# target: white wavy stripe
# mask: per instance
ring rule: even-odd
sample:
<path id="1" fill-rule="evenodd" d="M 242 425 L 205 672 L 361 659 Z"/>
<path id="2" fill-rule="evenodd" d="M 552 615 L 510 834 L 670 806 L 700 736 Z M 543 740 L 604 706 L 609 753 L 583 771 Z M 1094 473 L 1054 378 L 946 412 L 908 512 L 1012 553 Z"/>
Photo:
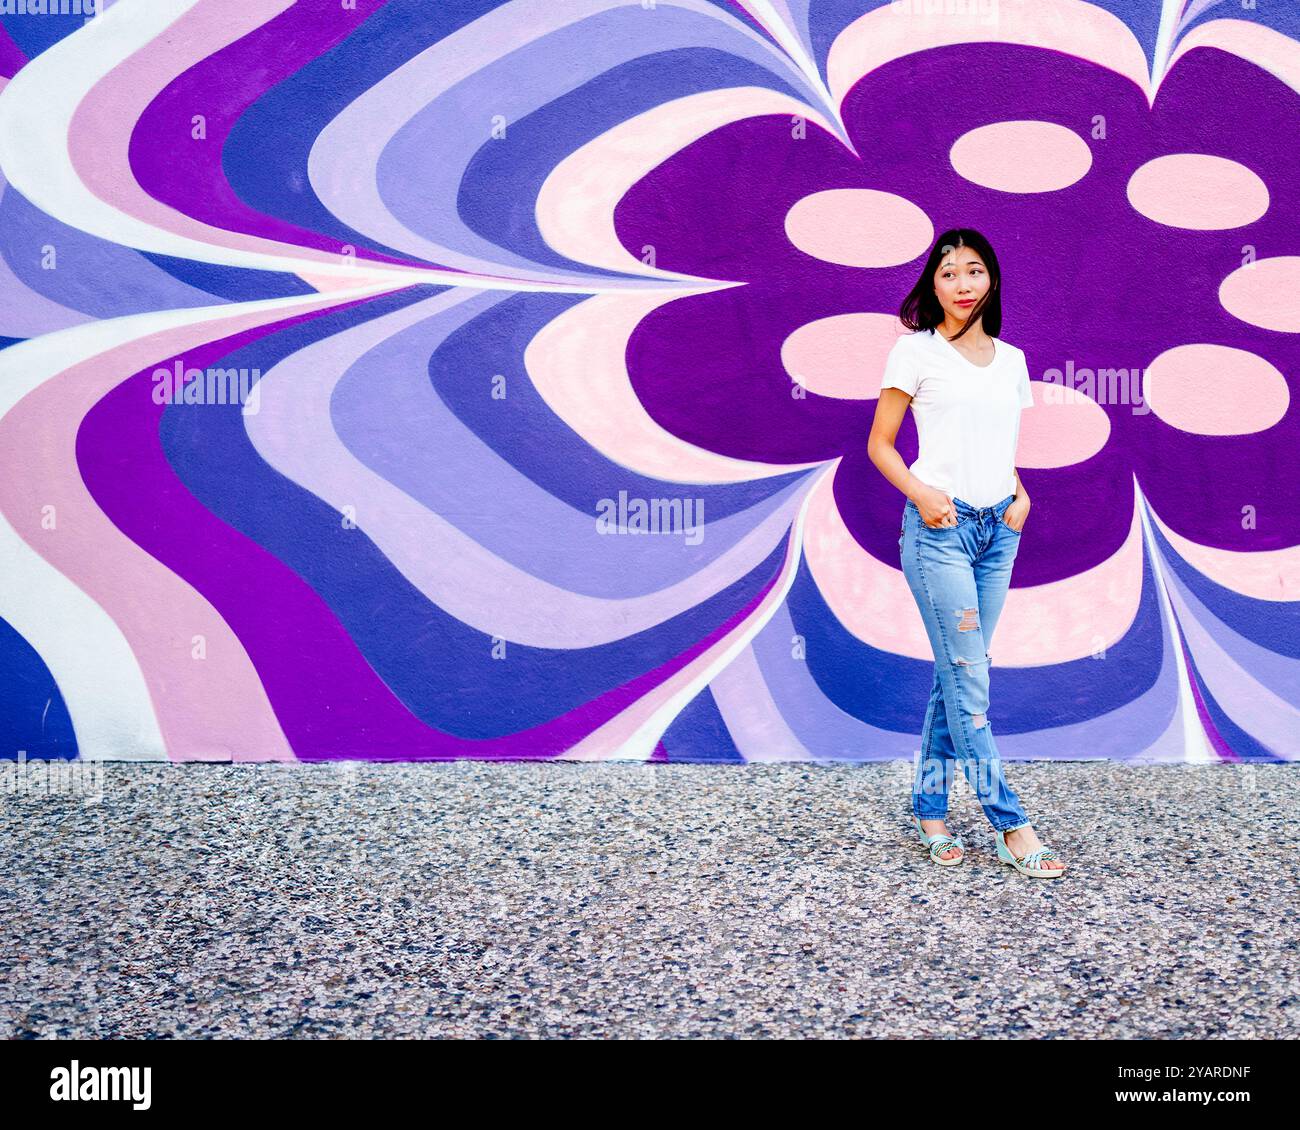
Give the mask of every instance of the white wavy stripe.
<path id="1" fill-rule="evenodd" d="M 781 4 L 782 11 L 778 12 L 775 6 L 767 0 L 750 0 L 749 8 L 755 19 L 763 25 L 801 73 L 810 89 L 816 91 L 824 107 L 833 117 L 835 124 L 833 131 L 851 152 L 857 155 L 842 119 L 841 107 L 823 80 L 816 60 L 812 57 L 798 31 L 789 21 L 789 8 Z"/>
<path id="2" fill-rule="evenodd" d="M 1296 92 L 1300 94 L 1300 43 L 1268 26 L 1238 19 L 1220 18 L 1197 26 L 1186 33 L 1175 49 L 1167 65 L 1170 69 L 1187 52 L 1200 47 L 1209 47 L 1230 53 L 1271 74 Z"/>
<path id="3" fill-rule="evenodd" d="M 160 254 L 235 267 L 356 277 L 360 268 L 340 256 L 337 263 L 302 255 L 261 253 L 225 247 L 162 230 L 121 210 L 92 194 L 77 174 L 67 144 L 71 120 L 83 99 L 110 70 L 166 32 L 167 28 L 202 0 L 122 0 L 37 56 L 21 69 L 0 94 L 0 163 L 10 184 L 37 207 L 59 221 L 113 243 Z M 367 275 L 384 278 L 392 285 L 435 280 L 452 281 L 456 276 L 444 273 L 366 263 Z M 268 14 L 272 16 L 288 5 L 282 0 Z"/>
<path id="4" fill-rule="evenodd" d="M 1179 707 L 1177 721 L 1181 723 L 1183 746 L 1183 759 L 1190 763 L 1218 763 L 1220 759 L 1213 753 L 1199 716 L 1182 648 L 1182 635 L 1175 619 L 1164 575 L 1159 551 L 1152 533 L 1147 501 L 1134 475 L 1133 479 L 1137 496 L 1137 508 L 1142 520 L 1147 556 L 1154 573 L 1161 612 L 1169 638 L 1176 666 L 1179 690 Z"/>
<path id="5" fill-rule="evenodd" d="M 1152 88 L 1157 91 L 1172 62 L 1171 56 L 1180 16 L 1186 0 L 1163 0 L 1152 66 L 1153 76 Z"/>

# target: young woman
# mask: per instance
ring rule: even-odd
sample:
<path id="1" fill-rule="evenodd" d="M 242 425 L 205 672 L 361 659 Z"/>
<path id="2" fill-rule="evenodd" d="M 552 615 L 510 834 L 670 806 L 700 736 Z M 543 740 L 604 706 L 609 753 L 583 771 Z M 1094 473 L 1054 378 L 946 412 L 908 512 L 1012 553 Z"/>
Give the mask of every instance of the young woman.
<path id="1" fill-rule="evenodd" d="M 954 765 L 959 760 L 996 834 L 998 857 L 1026 876 L 1058 878 L 1065 868 L 1057 852 L 1039 841 L 1017 797 L 1005 779 L 989 719 L 989 643 L 1003 605 L 1030 502 L 1014 466 L 1021 410 L 1033 404 L 1024 352 L 1001 339 L 1000 269 L 990 243 L 975 230 L 958 228 L 939 236 L 916 284 L 901 306 L 900 320 L 912 333 L 899 338 L 888 356 L 869 443 L 869 456 L 884 476 L 906 496 L 899 539 L 902 570 L 920 610 L 936 660 L 911 800 L 917 831 L 933 863 L 957 865 L 965 858 L 965 842 L 948 834 L 945 821 Z M 893 444 L 909 403 L 918 432 L 920 456 L 908 467 Z"/>

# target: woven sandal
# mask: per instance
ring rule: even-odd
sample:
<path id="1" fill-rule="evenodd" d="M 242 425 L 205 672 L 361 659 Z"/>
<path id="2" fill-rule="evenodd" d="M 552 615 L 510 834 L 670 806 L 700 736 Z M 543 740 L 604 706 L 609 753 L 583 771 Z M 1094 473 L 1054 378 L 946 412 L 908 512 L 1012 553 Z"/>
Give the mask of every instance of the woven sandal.
<path id="1" fill-rule="evenodd" d="M 1066 868 L 1042 868 L 1041 863 L 1048 860 L 1061 860 L 1061 856 L 1053 849 L 1044 844 L 1042 848 L 1017 859 L 1005 844 L 1005 833 L 995 830 L 998 858 L 1003 862 L 1013 866 L 1019 873 L 1036 878 L 1057 878 L 1064 874 Z"/>
<path id="2" fill-rule="evenodd" d="M 940 833 L 932 835 L 927 834 L 921 827 L 920 818 L 914 816 L 914 822 L 922 843 L 927 847 L 931 861 L 941 866 L 954 866 L 959 864 L 965 859 L 965 844 L 960 836 L 950 836 Z M 940 854 L 950 848 L 955 848 L 961 853 L 955 857 L 946 859 L 940 858 Z"/>

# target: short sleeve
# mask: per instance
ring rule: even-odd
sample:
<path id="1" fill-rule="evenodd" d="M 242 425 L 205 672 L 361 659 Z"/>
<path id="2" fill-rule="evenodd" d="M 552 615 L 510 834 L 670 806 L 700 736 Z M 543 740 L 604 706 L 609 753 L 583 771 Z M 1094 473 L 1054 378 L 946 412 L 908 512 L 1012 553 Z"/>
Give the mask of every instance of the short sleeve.
<path id="1" fill-rule="evenodd" d="M 880 390 L 887 388 L 897 388 L 911 396 L 915 396 L 918 386 L 917 369 L 908 337 L 899 337 L 891 349 L 886 359 Z"/>
<path id="2" fill-rule="evenodd" d="M 1027 366 L 1022 357 L 1019 386 L 1020 390 L 1020 405 L 1022 409 L 1034 407 L 1034 403 Z"/>

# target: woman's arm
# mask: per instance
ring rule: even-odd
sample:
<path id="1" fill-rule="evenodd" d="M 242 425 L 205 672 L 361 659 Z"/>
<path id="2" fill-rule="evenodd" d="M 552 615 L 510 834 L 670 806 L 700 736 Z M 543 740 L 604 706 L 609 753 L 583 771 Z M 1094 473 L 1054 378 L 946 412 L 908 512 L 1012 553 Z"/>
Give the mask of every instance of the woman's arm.
<path id="1" fill-rule="evenodd" d="M 1013 467 L 1013 472 L 1015 476 L 1016 483 L 1015 500 L 1023 499 L 1029 502 L 1029 497 L 1027 493 L 1017 471 Z"/>
<path id="2" fill-rule="evenodd" d="M 912 473 L 895 446 L 896 436 L 912 398 L 905 392 L 896 388 L 885 388 L 880 391 L 871 431 L 868 440 L 868 457 L 884 476 L 908 498 L 916 501 L 917 488 L 926 489 L 925 485 Z"/>
<path id="3" fill-rule="evenodd" d="M 954 505 L 947 494 L 925 483 L 913 474 L 895 447 L 896 436 L 912 397 L 900 388 L 888 387 L 880 390 L 868 444 L 868 457 L 885 477 L 916 505 L 926 525 L 933 526 L 955 524 L 957 519 Z"/>

